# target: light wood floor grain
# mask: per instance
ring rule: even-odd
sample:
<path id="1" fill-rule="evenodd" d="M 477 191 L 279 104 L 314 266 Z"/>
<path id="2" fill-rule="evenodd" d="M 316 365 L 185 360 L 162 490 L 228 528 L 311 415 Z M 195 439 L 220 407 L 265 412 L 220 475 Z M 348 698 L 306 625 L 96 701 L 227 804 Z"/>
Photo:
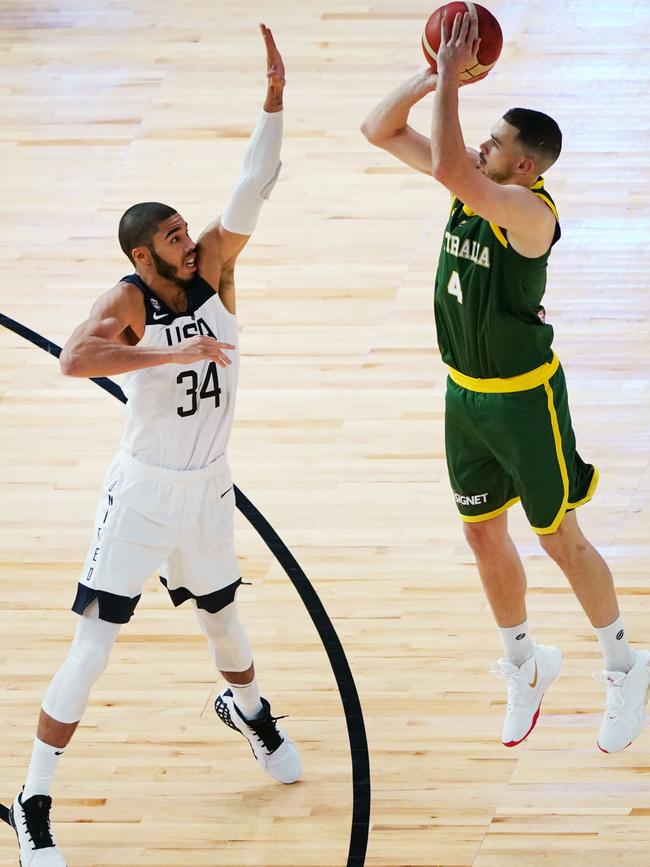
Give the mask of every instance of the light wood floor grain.
<path id="1" fill-rule="evenodd" d="M 374 795 L 368 867 L 571 867 L 650 866 L 650 731 L 624 754 L 605 756 L 594 745 L 604 697 L 589 675 L 601 665 L 592 632 L 559 571 L 543 557 L 520 512 L 511 521 L 530 576 L 530 618 L 536 639 L 563 647 L 565 674 L 545 699 L 544 714 L 531 741 L 511 752 L 498 743 L 505 696 L 486 671 L 500 648 L 449 493 L 443 454 L 442 399 L 445 375 L 435 348 L 431 285 L 448 198 L 444 191 L 368 146 L 357 129 L 369 108 L 420 64 L 419 32 L 431 8 L 425 3 L 207 2 L 5 0 L 0 7 L 0 310 L 62 343 L 97 295 L 129 270 L 114 237 L 119 216 L 132 202 L 154 198 L 178 206 L 196 234 L 222 209 L 237 176 L 246 140 L 257 118 L 265 81 L 257 21 L 272 25 L 288 70 L 283 174 L 238 271 L 242 378 L 230 456 L 237 481 L 283 536 L 314 583 L 346 648 L 360 692 L 370 739 Z M 258 537 L 240 519 L 237 534 L 243 574 L 254 583 L 239 598 L 254 644 L 260 682 L 304 752 L 305 780 L 290 789 L 273 784 L 255 767 L 245 743 L 218 723 L 210 707 L 216 689 L 212 669 L 190 610 L 173 611 L 154 580 L 119 643 L 55 783 L 54 823 L 70 865 L 193 865 L 342 867 L 347 854 L 351 805 L 350 758 L 340 699 L 323 649 L 299 598 Z M 565 153 L 546 179 L 560 212 L 564 236 L 552 257 L 546 306 L 568 378 L 580 450 L 602 470 L 601 490 L 580 518 L 615 570 L 626 621 L 636 643 L 650 644 L 650 292 L 650 178 L 647 49 L 650 9 L 644 0 L 614 10 L 609 2 L 491 1 L 507 40 L 501 61 L 485 82 L 461 92 L 467 144 L 480 143 L 496 119 L 513 104 L 549 111 L 565 131 Z M 54 359 L 0 329 L 0 689 L 2 717 L 0 799 L 9 802 L 23 781 L 40 699 L 75 627 L 68 609 L 87 544 L 98 487 L 119 435 L 122 407 L 90 383 L 62 378 Z M 13 832 L 0 827 L 0 866 L 18 863 Z M 413 113 L 418 126 L 426 132 L 430 103 Z"/>

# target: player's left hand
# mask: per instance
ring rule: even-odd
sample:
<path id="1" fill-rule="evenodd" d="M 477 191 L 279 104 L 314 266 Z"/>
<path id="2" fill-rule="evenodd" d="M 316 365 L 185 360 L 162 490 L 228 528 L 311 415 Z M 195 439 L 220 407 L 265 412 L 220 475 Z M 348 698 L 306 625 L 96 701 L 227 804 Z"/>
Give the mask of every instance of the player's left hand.
<path id="1" fill-rule="evenodd" d="M 472 17 L 467 13 L 458 13 L 454 18 L 451 32 L 447 35 L 444 15 L 441 22 L 441 39 L 437 59 L 437 67 L 440 74 L 446 74 L 458 81 L 460 75 L 464 69 L 473 67 L 478 61 L 477 55 L 481 40 L 478 34 L 478 17 Z"/>
<path id="2" fill-rule="evenodd" d="M 266 47 L 267 61 L 267 77 L 269 87 L 278 90 L 282 90 L 286 85 L 284 64 L 280 53 L 276 45 L 271 30 L 262 22 L 259 26 Z"/>

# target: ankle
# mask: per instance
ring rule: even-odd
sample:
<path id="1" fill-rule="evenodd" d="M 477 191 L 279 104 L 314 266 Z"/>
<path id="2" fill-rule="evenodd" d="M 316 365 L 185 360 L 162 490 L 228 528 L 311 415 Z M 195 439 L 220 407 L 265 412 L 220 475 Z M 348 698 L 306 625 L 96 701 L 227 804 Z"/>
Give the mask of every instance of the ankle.
<path id="1" fill-rule="evenodd" d="M 631 670 L 634 665 L 636 658 L 635 652 L 630 646 L 627 639 L 622 618 L 620 614 L 612 623 L 605 627 L 595 629 L 604 660 L 606 670 L 622 672 L 626 674 Z"/>
<path id="2" fill-rule="evenodd" d="M 42 741 L 37 737 L 35 739 L 26 781 L 22 795 L 23 803 L 35 795 L 48 796 L 59 761 L 65 749 L 53 746 Z"/>
<path id="3" fill-rule="evenodd" d="M 228 684 L 232 692 L 235 704 L 244 717 L 248 721 L 255 721 L 264 715 L 264 709 L 258 687 L 254 677 L 252 681 L 246 684 Z"/>
<path id="4" fill-rule="evenodd" d="M 508 662 L 519 667 L 534 655 L 535 650 L 535 646 L 530 636 L 527 620 L 516 626 L 510 627 L 498 627 L 504 650 L 505 658 Z"/>

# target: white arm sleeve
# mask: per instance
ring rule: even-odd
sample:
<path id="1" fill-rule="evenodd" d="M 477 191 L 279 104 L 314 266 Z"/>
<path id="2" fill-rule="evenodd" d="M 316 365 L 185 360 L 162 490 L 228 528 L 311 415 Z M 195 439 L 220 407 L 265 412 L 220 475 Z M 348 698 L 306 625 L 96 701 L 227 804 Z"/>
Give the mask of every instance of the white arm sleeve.
<path id="1" fill-rule="evenodd" d="M 252 234 L 264 201 L 269 198 L 278 177 L 281 168 L 280 155 L 283 126 L 283 111 L 271 113 L 264 111 L 256 128 L 252 135 L 245 152 L 243 172 L 221 218 L 221 224 L 227 231 L 244 235 Z"/>

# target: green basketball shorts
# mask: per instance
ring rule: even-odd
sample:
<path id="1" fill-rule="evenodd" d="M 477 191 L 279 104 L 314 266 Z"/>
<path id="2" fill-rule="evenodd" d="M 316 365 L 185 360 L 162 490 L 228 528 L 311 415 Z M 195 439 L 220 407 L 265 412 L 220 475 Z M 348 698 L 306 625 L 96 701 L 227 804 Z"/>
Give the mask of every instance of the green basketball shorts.
<path id="1" fill-rule="evenodd" d="M 461 517 L 465 522 L 480 522 L 497 516 L 520 500 L 531 526 L 538 535 L 556 532 L 566 512 L 590 501 L 598 483 L 598 474 L 594 466 L 583 462 L 576 450 L 576 443 L 571 421 L 565 377 L 557 358 L 553 365 L 545 365 L 553 372 L 548 380 L 525 390 L 495 391 L 499 383 L 511 383 L 530 374 L 508 380 L 474 380 L 452 371 L 447 383 L 445 429 L 446 451 L 450 481 Z M 462 378 L 464 386 L 453 380 Z"/>

